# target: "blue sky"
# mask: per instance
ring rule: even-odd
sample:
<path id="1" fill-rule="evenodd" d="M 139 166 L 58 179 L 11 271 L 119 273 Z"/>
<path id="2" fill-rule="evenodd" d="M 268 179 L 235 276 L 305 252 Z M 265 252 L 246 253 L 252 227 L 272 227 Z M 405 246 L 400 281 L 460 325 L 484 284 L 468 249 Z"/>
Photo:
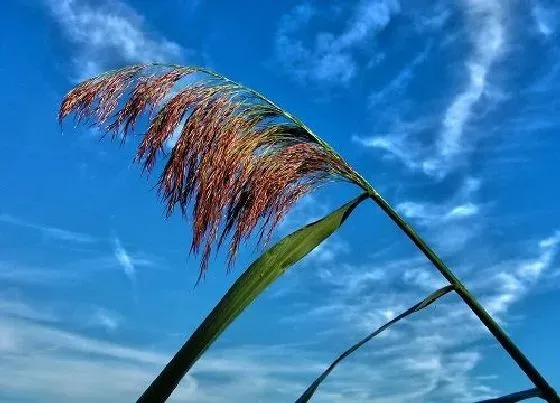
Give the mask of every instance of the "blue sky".
<path id="1" fill-rule="evenodd" d="M 297 116 L 334 147 L 387 197 L 449 262 L 556 388 L 560 388 L 560 326 L 554 314 L 560 300 L 560 213 L 556 175 L 560 153 L 558 102 L 560 66 L 560 7 L 551 0 L 506 1 L 498 0 L 418 1 L 366 0 L 338 4 L 334 2 L 222 2 L 133 0 L 19 0 L 2 3 L 0 33 L 2 95 L 0 117 L 3 122 L 0 197 L 0 399 L 5 402 L 133 401 L 254 257 L 252 245 L 244 249 L 233 272 L 226 274 L 221 254 L 212 262 L 206 280 L 196 288 L 198 261 L 187 256 L 191 230 L 179 215 L 164 221 L 164 211 L 152 189 L 156 179 L 143 177 L 132 163 L 133 147 L 98 141 L 92 129 L 57 126 L 56 115 L 60 99 L 77 81 L 113 67 L 135 62 L 164 61 L 207 66 L 260 91 Z M 371 203 L 363 203 L 335 236 L 278 281 L 228 329 L 183 381 L 173 396 L 176 402 L 293 401 L 336 355 L 349 345 L 444 283 L 418 252 Z M 374 341 L 340 366 L 316 393 L 316 402 L 472 401 L 531 386 L 455 296 L 451 295 Z M 348 185 L 331 184 L 301 201 L 279 228 L 279 236 L 327 213 L 359 192 Z"/>

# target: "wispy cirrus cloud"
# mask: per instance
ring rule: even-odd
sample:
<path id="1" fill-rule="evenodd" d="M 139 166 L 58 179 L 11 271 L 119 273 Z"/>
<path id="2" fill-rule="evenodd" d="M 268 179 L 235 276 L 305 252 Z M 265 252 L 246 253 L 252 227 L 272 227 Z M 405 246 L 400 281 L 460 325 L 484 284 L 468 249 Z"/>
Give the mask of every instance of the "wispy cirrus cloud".
<path id="1" fill-rule="evenodd" d="M 364 46 L 375 34 L 383 30 L 389 23 L 393 15 L 400 11 L 400 6 L 398 0 L 361 0 L 351 11 L 340 31 L 320 32 L 315 35 L 311 44 L 305 43 L 299 36 L 300 31 L 317 15 L 326 10 L 320 10 L 311 2 L 304 3 L 297 6 L 282 18 L 276 33 L 275 44 L 276 58 L 286 69 L 298 79 L 337 84 L 344 84 L 349 82 L 357 73 L 360 68 L 356 58 L 360 51 L 360 47 Z"/>
<path id="2" fill-rule="evenodd" d="M 85 233 L 77 232 L 65 229 L 32 222 L 7 214 L 0 214 L 0 222 L 18 226 L 36 231 L 42 234 L 46 238 L 56 240 L 80 243 L 84 244 L 97 242 L 97 238 Z"/>
<path id="3" fill-rule="evenodd" d="M 73 257 L 63 263 L 44 265 L 29 265 L 22 261 L 0 260 L 0 280 L 6 284 L 22 287 L 32 286 L 36 287 L 53 288 L 74 286 L 80 283 L 85 283 L 118 270 L 123 272 L 130 280 L 136 273 L 136 269 L 147 267 L 160 269 L 164 267 L 164 263 L 156 257 L 138 253 L 131 256 L 124 248 L 119 251 L 113 250 L 108 253 L 104 250 L 98 252 L 94 251 L 94 256 L 86 258 Z M 128 258 L 124 257 L 124 251 Z"/>
<path id="4" fill-rule="evenodd" d="M 0 383 L 0 395 L 4 400 L 16 396 L 47 402 L 94 401 L 116 399 L 124 401 L 136 398 L 168 358 L 167 354 L 152 352 L 141 348 L 100 341 L 90 337 L 26 321 L 16 321 L 1 319 L 0 327 L 6 339 L 2 344 L 0 366 L 4 375 Z M 232 396 L 247 401 L 271 401 L 294 400 L 310 380 L 323 369 L 326 362 L 315 359 L 300 359 L 300 349 L 281 346 L 244 346 L 231 349 L 214 350 L 206 355 L 182 381 L 169 401 L 192 402 L 200 401 L 221 403 L 230 401 Z M 415 396 L 420 398 L 435 387 L 436 381 L 426 374 L 426 369 L 440 366 L 437 359 L 428 360 L 424 357 L 417 360 L 412 359 L 381 366 L 379 370 L 361 361 L 345 364 L 345 370 L 335 373 L 317 394 L 315 400 L 322 402 L 363 401 L 385 402 L 388 389 L 384 388 L 371 390 L 371 382 L 392 374 L 398 380 L 398 373 L 407 375 L 409 389 L 394 390 L 390 395 L 393 401 L 404 401 Z M 454 374 L 459 380 L 468 367 L 465 354 L 445 358 L 457 364 L 461 357 L 463 364 L 448 375 Z M 74 382 L 68 384 L 68 373 L 81 374 Z M 26 377 L 18 376 L 25 371 Z"/>
<path id="5" fill-rule="evenodd" d="M 131 282 L 135 282 L 136 278 L 136 268 L 134 264 L 133 260 L 126 249 L 122 246 L 120 239 L 115 235 L 112 239 L 114 256 L 123 270 L 125 274 Z"/>
<path id="6" fill-rule="evenodd" d="M 302 226 L 314 221 L 322 218 L 333 209 L 325 200 L 320 198 L 317 194 L 307 194 L 296 203 L 289 213 L 282 220 L 279 224 L 279 232 L 282 237 L 298 229 Z"/>
<path id="7" fill-rule="evenodd" d="M 59 322 L 59 317 L 52 310 L 48 310 L 43 306 L 39 309 L 27 303 L 19 297 L 3 295 L 0 298 L 0 317 L 11 318 L 15 318 L 41 322 Z"/>
<path id="8" fill-rule="evenodd" d="M 429 117 L 401 119 L 398 113 L 392 117 L 388 129 L 382 133 L 369 136 L 354 136 L 353 141 L 368 148 L 380 149 L 388 155 L 402 162 L 411 170 L 423 172 L 431 177 L 442 178 L 466 162 L 476 140 L 472 136 L 471 126 L 473 122 L 475 108 L 491 106 L 498 98 L 491 79 L 494 66 L 503 54 L 507 37 L 507 8 L 502 2 L 495 0 L 464 0 L 459 3 L 459 9 L 452 12 L 463 15 L 466 21 L 465 32 L 468 36 L 471 49 L 463 63 L 464 73 L 460 77 L 464 78 L 457 88 L 455 93 L 440 113 L 432 113 Z M 423 61 L 424 55 L 419 54 L 411 63 L 398 73 L 388 86 L 386 90 L 393 90 L 393 86 L 401 86 L 411 80 L 414 68 Z M 382 90 L 377 94 L 372 94 L 375 107 L 386 91 Z M 443 21 L 449 18 L 450 10 L 446 8 L 442 14 Z M 442 46 L 449 38 L 443 37 L 438 45 Z M 434 139 L 427 142 L 427 136 Z"/>
<path id="9" fill-rule="evenodd" d="M 402 68 L 396 76 L 379 91 L 376 91 L 371 94 L 369 98 L 370 108 L 377 108 L 381 103 L 386 102 L 388 98 L 393 99 L 402 96 L 403 90 L 411 81 L 414 77 L 416 68 L 426 61 L 431 49 L 431 45 L 428 45 L 425 49 L 418 53 L 407 65 Z"/>
<path id="10" fill-rule="evenodd" d="M 114 333 L 119 327 L 123 321 L 123 317 L 115 312 L 109 310 L 105 308 L 99 307 L 94 307 L 87 321 L 87 325 L 94 327 L 100 327 L 110 333 Z"/>
<path id="11" fill-rule="evenodd" d="M 5 376 L 0 383 L 0 397 L 4 400 L 9 400 L 13 396 L 25 397 L 31 400 L 39 400 L 47 402 L 64 401 L 96 401 L 110 399 L 120 396 L 125 400 L 129 400 L 145 386 L 155 368 L 166 360 L 164 355 L 98 340 L 79 334 L 59 329 L 55 326 L 40 324 L 24 318 L 8 318 L 0 315 L 0 333 L 6 338 L 0 350 L 0 367 Z M 73 383 L 67 381 L 68 374 L 80 374 Z M 187 377 L 178 395 L 189 385 L 189 377 Z M 22 372 L 26 373 L 26 377 L 17 376 Z"/>
<path id="12" fill-rule="evenodd" d="M 334 261 L 340 257 L 350 252 L 351 248 L 348 242 L 336 236 L 329 238 L 322 243 L 316 248 L 308 255 L 307 261 L 312 261 L 316 263 L 325 263 Z"/>
<path id="13" fill-rule="evenodd" d="M 77 280 L 83 273 L 75 271 L 57 269 L 46 267 L 27 266 L 20 263 L 16 263 L 8 261 L 0 261 L 0 280 L 6 283 L 13 283 L 21 285 L 39 285 L 44 286 L 67 285 Z"/>
<path id="14" fill-rule="evenodd" d="M 466 64 L 468 81 L 465 88 L 457 94 L 445 111 L 442 122 L 442 128 L 436 143 L 436 155 L 424 162 L 424 171 L 436 175 L 444 175 L 452 160 L 466 151 L 464 137 L 465 131 L 471 117 L 473 109 L 482 98 L 489 85 L 488 81 L 492 66 L 501 54 L 505 41 L 506 32 L 504 21 L 506 16 L 504 6 L 501 2 L 493 0 L 464 0 L 464 7 L 470 24 L 468 31 L 471 38 L 472 52 Z"/>
<path id="15" fill-rule="evenodd" d="M 481 180 L 468 176 L 456 192 L 443 202 L 436 203 L 432 202 L 403 201 L 396 204 L 396 209 L 413 222 L 417 223 L 422 228 L 428 231 L 428 235 L 444 253 L 453 253 L 459 251 L 478 233 L 483 223 L 484 206 L 475 202 L 481 185 Z"/>
<path id="16" fill-rule="evenodd" d="M 531 12 L 535 22 L 538 32 L 545 37 L 549 37 L 555 33 L 558 20 L 560 17 L 560 9 L 546 6 L 537 1 L 533 1 L 531 7 Z"/>
<path id="17" fill-rule="evenodd" d="M 175 42 L 167 39 L 150 30 L 142 16 L 132 8 L 123 2 L 119 1 L 89 2 L 85 0 L 45 0 L 51 14 L 59 24 L 67 39 L 75 48 L 74 64 L 76 81 L 89 77 L 117 64 L 141 62 L 170 62 L 177 61 L 190 52 Z"/>
<path id="18" fill-rule="evenodd" d="M 427 147 L 416 140 L 420 135 L 425 133 L 433 127 L 433 119 L 429 119 L 410 121 L 404 121 L 397 117 L 391 118 L 391 126 L 388 132 L 378 133 L 371 136 L 360 136 L 354 135 L 351 140 L 359 145 L 370 149 L 381 150 L 383 154 L 384 159 L 395 160 L 403 164 L 411 171 L 421 170 L 423 159 L 428 151 Z"/>
<path id="19" fill-rule="evenodd" d="M 508 313 L 511 305 L 519 301 L 535 287 L 547 270 L 551 268 L 558 254 L 560 242 L 560 230 L 549 237 L 539 241 L 533 257 L 524 259 L 510 261 L 505 261 L 491 268 L 488 273 L 487 286 L 492 287 L 498 291 L 497 295 L 486 296 L 485 305 L 490 312 L 495 315 L 502 316 Z"/>
<path id="20" fill-rule="evenodd" d="M 494 374 L 481 372 L 479 365 L 484 359 L 482 351 L 487 349 L 486 331 L 463 303 L 455 295 L 449 295 L 424 311 L 409 318 L 372 341 L 353 356 L 352 362 L 375 362 L 369 373 L 373 382 L 378 377 L 383 399 L 371 401 L 403 402 L 412 399 L 420 401 L 474 401 L 497 396 L 509 391 L 496 390 L 492 381 Z M 321 295 L 315 297 L 313 305 L 298 308 L 298 313 L 285 317 L 284 322 L 306 324 L 314 323 L 317 337 L 328 339 L 330 335 L 347 341 L 348 345 L 394 317 L 446 283 L 424 257 L 396 258 L 385 257 L 371 260 L 368 264 L 352 265 L 338 261 L 330 265 L 315 265 L 315 281 L 323 284 Z M 536 290 L 545 278 L 544 273 L 553 268 L 558 256 L 560 232 L 556 231 L 550 236 L 524 243 L 527 247 L 519 248 L 515 256 L 505 260 L 498 255 L 485 259 L 484 264 L 472 272 L 467 270 L 467 281 L 486 306 L 504 322 L 514 311 L 514 305 Z M 407 373 L 408 382 L 404 384 L 387 376 L 398 369 Z M 458 272 L 465 272 L 465 268 L 459 267 Z"/>
<path id="21" fill-rule="evenodd" d="M 66 330 L 55 324 L 45 324 L 28 317 L 5 317 L 0 311 L 0 369 L 3 374 L 0 384 L 0 399 L 9 401 L 13 397 L 45 402 L 67 402 L 78 401 L 91 402 L 112 400 L 125 401 L 134 400 L 157 374 L 162 366 L 170 357 L 171 351 L 155 351 L 139 345 L 134 346 L 122 341 L 111 342 L 92 337 L 85 333 Z M 229 348 L 215 348 L 208 352 L 184 378 L 169 400 L 177 402 L 196 402 L 223 403 L 231 401 L 232 396 L 242 401 L 279 401 L 294 400 L 305 388 L 308 382 L 322 370 L 326 364 L 325 358 L 313 353 L 307 354 L 306 346 L 292 345 L 240 345 Z M 367 401 L 382 402 L 383 398 L 377 391 L 371 391 L 370 365 L 360 362 L 346 364 L 346 370 L 333 376 L 333 381 L 325 385 L 315 399 L 319 402 Z M 80 374 L 74 382 L 68 382 L 68 374 Z M 35 311 L 34 307 L 29 305 L 28 310 Z"/>
<path id="22" fill-rule="evenodd" d="M 450 349 L 438 341 L 446 338 L 453 327 L 448 327 L 445 321 L 438 327 L 425 325 L 428 320 L 442 316 L 440 305 L 444 307 L 450 302 L 447 298 L 438 303 L 438 307 L 431 307 L 416 318 L 406 320 L 373 340 L 353 355 L 351 363 L 376 363 L 367 369 L 370 379 L 377 386 L 368 397 L 375 402 L 440 401 L 473 401 L 494 396 L 500 393 L 476 377 L 477 366 L 483 358 L 478 345 L 457 343 Z M 430 292 L 408 283 L 404 287 L 403 274 L 411 268 L 427 266 L 420 259 L 412 258 L 393 261 L 389 260 L 376 261 L 369 265 L 354 266 L 349 270 L 338 270 L 342 265 L 338 264 L 332 268 L 332 275 L 326 276 L 322 269 L 319 280 L 332 289 L 323 289 L 322 297 L 307 309 L 285 319 L 289 322 L 314 324 L 314 328 L 324 329 L 315 333 L 317 338 L 327 339 L 336 338 L 338 345 L 342 339 L 347 347 L 423 298 Z M 335 385 L 337 376 L 352 375 L 353 371 L 345 366 L 331 375 L 328 383 Z M 332 354 L 331 360 L 345 348 L 340 347 Z M 466 313 L 463 307 L 453 305 L 453 309 Z"/>

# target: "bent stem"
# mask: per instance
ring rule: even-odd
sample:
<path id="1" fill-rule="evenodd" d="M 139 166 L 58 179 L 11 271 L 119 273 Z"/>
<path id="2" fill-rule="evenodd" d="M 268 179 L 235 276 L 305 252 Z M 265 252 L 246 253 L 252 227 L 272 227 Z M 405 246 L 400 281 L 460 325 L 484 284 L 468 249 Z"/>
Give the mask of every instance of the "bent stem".
<path id="1" fill-rule="evenodd" d="M 487 328 L 505 350 L 527 376 L 542 393 L 542 397 L 551 403 L 560 403 L 560 397 L 499 325 L 485 309 L 476 299 L 465 286 L 416 232 L 412 227 L 408 225 L 383 197 L 368 184 L 366 190 L 369 196 L 389 217 L 425 255 L 448 282 L 453 286 L 455 291 L 460 297 Z"/>

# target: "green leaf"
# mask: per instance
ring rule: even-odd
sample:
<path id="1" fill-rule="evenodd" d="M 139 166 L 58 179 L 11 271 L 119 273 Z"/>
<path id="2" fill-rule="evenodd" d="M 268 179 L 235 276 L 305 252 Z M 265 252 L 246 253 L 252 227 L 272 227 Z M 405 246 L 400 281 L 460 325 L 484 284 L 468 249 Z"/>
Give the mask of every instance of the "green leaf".
<path id="1" fill-rule="evenodd" d="M 249 305 L 271 284 L 291 266 L 303 258 L 339 228 L 356 206 L 368 197 L 365 193 L 319 220 L 309 224 L 285 237 L 254 261 L 230 288 L 227 292 L 159 375 L 146 390 L 137 402 L 162 402 L 167 399 L 183 377 L 200 357 L 236 317 Z"/>
<path id="2" fill-rule="evenodd" d="M 296 403 L 301 403 L 308 402 L 311 398 L 316 390 L 320 385 L 339 363 L 362 346 L 397 322 L 406 317 L 425 308 L 434 302 L 439 298 L 453 290 L 453 286 L 450 285 L 437 290 L 420 302 L 414 305 L 390 321 L 380 327 L 344 352 L 335 360 L 329 366 L 304 392 L 296 401 Z"/>

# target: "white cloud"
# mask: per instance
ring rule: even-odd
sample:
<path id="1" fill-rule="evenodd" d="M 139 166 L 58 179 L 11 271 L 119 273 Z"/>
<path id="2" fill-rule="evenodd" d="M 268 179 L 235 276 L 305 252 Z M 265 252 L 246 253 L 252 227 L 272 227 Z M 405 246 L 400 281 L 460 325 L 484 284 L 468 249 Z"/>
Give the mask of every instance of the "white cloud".
<path id="1" fill-rule="evenodd" d="M 364 332 L 382 324 L 408 307 L 405 302 L 411 297 L 406 291 L 400 293 L 386 285 L 393 284 L 395 278 L 399 278 L 403 273 L 411 268 L 424 267 L 425 263 L 422 258 L 386 259 L 378 259 L 371 257 L 372 263 L 368 264 L 349 264 L 343 258 L 330 262 L 311 262 L 311 266 L 306 269 L 314 271 L 314 278 L 307 280 L 315 284 L 321 284 L 321 289 L 328 289 L 327 298 L 316 297 L 308 309 L 300 310 L 286 319 L 290 321 L 309 321 L 310 319 L 331 321 L 333 315 L 337 317 L 335 326 L 331 326 L 330 332 L 348 332 L 348 326 L 354 327 Z"/>
<path id="2" fill-rule="evenodd" d="M 531 8 L 531 12 L 535 22 L 537 28 L 540 34 L 546 37 L 550 37 L 555 31 L 555 22 L 558 18 L 557 14 L 557 10 L 552 9 L 548 9 L 538 2 L 534 1 Z"/>
<path id="3" fill-rule="evenodd" d="M 465 161 L 465 157 L 472 148 L 473 140 L 466 137 L 473 114 L 473 110 L 485 100 L 497 100 L 498 92 L 493 89 L 490 80 L 493 66 L 503 53 L 507 35 L 505 22 L 507 17 L 505 4 L 498 0 L 462 0 L 461 4 L 466 16 L 467 24 L 466 31 L 469 36 L 472 49 L 465 63 L 466 83 L 463 84 L 442 113 L 442 119 L 436 123 L 430 119 L 423 119 L 403 122 L 396 118 L 387 134 L 367 137 L 355 137 L 356 141 L 363 146 L 381 149 L 401 161 L 411 170 L 420 170 L 431 177 L 442 178 Z M 393 86 L 403 86 L 410 77 L 410 70 L 417 64 L 422 62 L 421 55 L 397 75 L 388 87 L 390 91 L 394 90 Z M 432 132 L 435 128 L 438 132 L 433 144 L 421 144 L 420 139 L 428 129 Z M 443 12 L 444 20 L 448 18 L 448 13 Z M 375 93 L 372 100 L 377 100 Z"/>
<path id="4" fill-rule="evenodd" d="M 444 216 L 447 219 L 452 219 L 473 216 L 479 212 L 479 206 L 476 205 L 470 202 L 467 202 L 456 206 Z"/>
<path id="5" fill-rule="evenodd" d="M 99 340 L 86 335 L 36 323 L 31 320 L 9 318 L 0 314 L 0 370 L 3 375 L 0 381 L 0 397 L 3 401 L 12 399 L 48 402 L 63 402 L 131 401 L 137 398 L 171 356 L 171 352 L 155 352 L 145 348 Z M 241 401 L 256 401 L 269 402 L 294 400 L 305 388 L 310 380 L 324 369 L 326 362 L 313 357 L 300 347 L 279 345 L 249 346 L 229 348 L 214 348 L 206 354 L 184 378 L 169 400 L 177 402 L 196 402 L 223 403 L 231 401 L 232 396 Z M 317 402 L 336 401 L 346 401 L 357 391 L 367 397 L 370 393 L 370 377 L 363 364 L 346 365 L 348 372 L 334 377 L 336 385 L 326 385 L 317 396 Z M 68 374 L 73 374 L 72 382 L 68 381 Z M 339 395 L 336 400 L 331 399 L 332 395 Z"/>
<path id="6" fill-rule="evenodd" d="M 482 357 L 477 342 L 486 333 L 455 296 L 449 295 L 426 311 L 406 320 L 364 348 L 332 375 L 317 393 L 317 402 L 347 401 L 393 402 L 445 400 L 468 402 L 501 394 L 489 386 L 486 374 L 477 367 Z M 104 341 L 60 328 L 55 323 L 45 326 L 43 313 L 19 300 L 12 304 L 7 300 L 0 307 L 0 368 L 5 377 L 0 382 L 0 397 L 11 396 L 33 400 L 40 394 L 45 402 L 96 401 L 117 397 L 121 400 L 131 400 L 137 396 L 171 356 L 171 352 L 157 352 L 144 348 Z M 314 298 L 310 311 L 301 310 L 300 322 L 324 324 L 315 334 L 314 342 L 321 346 L 321 339 L 334 329 L 338 340 L 350 344 L 427 295 L 427 289 L 437 277 L 419 274 L 422 269 L 430 269 L 422 256 L 394 261 L 384 258 L 359 267 L 346 265 L 338 259 L 322 265 L 315 279 L 325 286 L 319 298 Z M 224 349 L 218 345 L 206 354 L 183 381 L 171 401 L 192 401 L 225 402 L 233 396 L 244 401 L 275 401 L 294 400 L 340 351 L 340 343 L 329 343 L 321 349 L 298 346 L 246 346 Z M 492 278 L 489 274 L 507 270 L 522 286 L 505 276 L 486 282 L 471 281 L 490 306 L 498 306 L 493 301 L 502 296 L 501 312 L 528 293 L 554 260 L 560 240 L 560 231 L 535 243 L 538 253 L 532 259 L 521 256 L 500 266 L 483 268 L 474 273 L 479 280 Z M 67 373 L 81 374 L 79 379 L 71 384 L 67 382 Z M 470 181 L 465 191 L 478 188 L 476 181 Z"/>
<path id="7" fill-rule="evenodd" d="M 421 7 L 421 13 L 418 13 L 419 10 L 414 10 L 419 14 L 417 19 L 414 22 L 416 30 L 420 32 L 439 30 L 441 30 L 449 19 L 452 14 L 448 6 L 448 2 L 442 1 L 430 2 L 430 7 Z"/>
<path id="8" fill-rule="evenodd" d="M 465 150 L 464 132 L 472 114 L 472 110 L 481 99 L 488 86 L 488 77 L 493 64 L 501 54 L 505 40 L 504 13 L 504 6 L 498 0 L 463 0 L 469 21 L 469 32 L 473 46 L 473 50 L 467 63 L 468 81 L 465 88 L 459 92 L 445 111 L 442 123 L 442 129 L 439 136 L 436 155 L 424 162 L 424 169 L 427 173 L 437 175 L 444 175 L 454 158 L 462 154 Z"/>
<path id="9" fill-rule="evenodd" d="M 379 375 L 379 396 L 370 396 L 371 401 L 459 401 L 470 402 L 497 396 L 509 391 L 496 390 L 488 383 L 495 377 L 478 367 L 483 358 L 481 343 L 494 345 L 486 330 L 457 296 L 450 294 L 429 308 L 407 319 L 367 345 L 354 355 L 351 362 L 376 362 L 375 368 L 369 369 L 371 381 L 375 382 Z M 327 329 L 323 332 L 315 330 L 316 338 L 332 336 L 333 332 L 348 346 L 446 283 L 435 269 L 423 258 L 374 261 L 370 267 L 350 267 L 339 261 L 328 269 L 320 266 L 317 278 L 327 287 L 322 289 L 320 297 L 314 295 L 313 304 L 307 309 L 299 305 L 298 313 L 285 318 L 289 322 L 315 324 L 315 329 Z M 531 251 L 532 247 L 520 250 L 517 256 L 504 261 L 499 255 L 494 257 L 500 263 L 483 265 L 469 274 L 468 283 L 472 285 L 472 291 L 482 296 L 483 305 L 502 320 L 510 312 L 513 304 L 536 289 L 545 272 L 554 266 L 560 244 L 560 230 L 551 236 L 533 242 L 536 252 Z M 389 382 L 392 372 L 402 375 Z M 328 384 L 335 383 L 336 370 Z M 403 376 L 408 380 L 406 385 L 399 382 Z M 477 188 L 474 180 L 468 188 Z M 344 371 L 347 376 L 351 370 L 345 367 Z M 376 268 L 379 272 L 380 276 L 373 276 Z M 333 353 L 333 359 L 341 350 Z"/>
<path id="10" fill-rule="evenodd" d="M 65 402 L 78 401 L 91 402 L 113 400 L 131 400 L 139 395 L 154 375 L 161 364 L 167 359 L 166 355 L 149 352 L 97 340 L 84 336 L 28 321 L 11 319 L 0 316 L 0 332 L 4 339 L 0 344 L 0 370 L 3 374 L 0 384 L 2 400 L 13 398 L 35 401 L 39 399 L 44 402 Z M 190 401 L 195 385 L 191 377 L 187 376 L 172 401 Z M 68 381 L 68 375 L 72 373 L 72 382 Z"/>
<path id="11" fill-rule="evenodd" d="M 389 23 L 393 15 L 401 11 L 397 0 L 361 0 L 345 22 L 342 32 L 336 34 L 332 32 L 322 32 L 314 35 L 314 41 L 312 45 L 305 44 L 303 40 L 297 38 L 297 33 L 315 17 L 320 12 L 310 3 L 303 3 L 296 7 L 288 14 L 283 17 L 276 34 L 275 45 L 276 57 L 285 67 L 288 72 L 301 79 L 343 84 L 351 80 L 360 68 L 356 58 L 358 47 L 362 46 L 376 34 L 384 29 Z"/>
<path id="12" fill-rule="evenodd" d="M 100 327 L 111 333 L 115 332 L 119 327 L 124 319 L 116 313 L 100 307 L 96 307 L 91 314 L 88 321 L 88 325 L 95 327 Z"/>
<path id="13" fill-rule="evenodd" d="M 126 250 L 118 250 L 113 243 L 114 250 L 109 254 L 104 253 L 99 256 L 82 259 L 71 258 L 68 262 L 54 266 L 31 266 L 21 263 L 0 260 L 0 278 L 3 282 L 21 287 L 30 286 L 42 286 L 47 288 L 74 286 L 80 282 L 84 282 L 107 271 L 113 272 L 115 269 L 128 270 L 128 274 L 133 274 L 138 267 L 164 268 L 163 263 L 154 257 L 143 254 L 138 254 L 131 257 Z"/>
<path id="14" fill-rule="evenodd" d="M 51 311 L 47 311 L 44 306 L 40 310 L 27 304 L 20 299 L 22 298 L 9 298 L 3 295 L 0 299 L 0 316 L 20 318 L 36 321 L 47 322 L 56 322 L 60 319 Z"/>
<path id="15" fill-rule="evenodd" d="M 395 77 L 380 90 L 372 93 L 369 100 L 371 108 L 375 108 L 381 103 L 386 100 L 389 96 L 393 97 L 401 95 L 403 90 L 410 82 L 413 79 L 416 68 L 420 65 L 425 62 L 430 51 L 431 47 L 429 46 L 417 54 L 412 61 L 405 66 Z M 384 138 L 376 138 L 380 140 Z M 383 145 L 379 144 L 382 148 Z"/>
<path id="16" fill-rule="evenodd" d="M 377 386 L 369 395 L 354 397 L 353 401 L 394 402 L 419 401 L 473 401 L 500 394 L 488 386 L 484 380 L 476 379 L 475 374 L 482 356 L 473 341 L 480 337 L 480 333 L 468 332 L 470 346 L 463 344 L 464 338 L 454 337 L 453 331 L 457 330 L 457 323 L 463 323 L 463 331 L 470 322 L 465 321 L 465 307 L 454 304 L 451 296 L 447 296 L 432 307 L 414 317 L 408 318 L 368 343 L 339 369 L 332 373 L 327 384 L 344 391 L 344 385 L 337 385 L 337 376 L 349 376 L 356 375 L 353 368 L 347 366 L 355 363 L 376 363 L 371 367 L 362 367 L 368 374 L 370 381 Z M 345 286 L 346 292 L 340 295 L 341 284 L 347 280 L 347 274 L 342 271 L 340 281 L 331 281 L 339 274 L 333 270 L 332 277 L 322 277 L 326 284 L 334 285 L 331 291 L 323 290 L 321 298 L 315 298 L 313 308 L 287 318 L 289 322 L 295 321 L 308 325 L 313 322 L 315 329 L 327 329 L 323 332 L 315 330 L 315 339 L 335 337 L 338 345 L 340 340 L 344 340 L 343 346 L 347 347 L 423 298 L 434 289 L 427 291 L 409 284 L 405 287 L 400 283 L 401 275 L 419 264 L 417 260 L 412 259 L 407 262 L 403 261 L 401 268 L 387 264 L 383 271 L 384 276 L 368 281 L 373 272 L 354 267 L 354 294 Z M 335 358 L 344 348 L 340 347 L 332 355 L 331 359 Z M 436 326 L 430 322 L 434 319 L 441 319 Z M 451 302 L 453 309 L 444 309 Z M 317 396 L 322 396 L 322 388 Z M 363 278 L 360 283 L 360 272 Z"/>
<path id="17" fill-rule="evenodd" d="M 132 259 L 129 255 L 127 251 L 122 245 L 120 240 L 117 236 L 113 236 L 113 247 L 114 255 L 118 262 L 122 268 L 125 274 L 129 279 L 130 281 L 134 282 L 136 278 L 136 269 Z"/>
<path id="18" fill-rule="evenodd" d="M 76 56 L 74 62 L 78 80 L 100 73 L 116 63 L 155 62 L 169 62 L 178 60 L 187 52 L 179 44 L 168 40 L 154 33 L 149 32 L 142 16 L 120 1 L 90 3 L 84 0 L 46 0 L 51 13 L 60 25 L 67 38 L 76 48 Z"/>
<path id="19" fill-rule="evenodd" d="M 366 138 L 354 136 L 352 140 L 361 145 L 370 148 L 377 148 L 386 151 L 387 153 L 396 157 L 404 163 L 408 168 L 414 169 L 418 164 L 415 158 L 411 156 L 408 149 L 409 145 L 403 142 L 403 136 L 378 136 Z"/>
<path id="20" fill-rule="evenodd" d="M 333 209 L 316 193 L 310 193 L 302 197 L 293 207 L 290 211 L 280 222 L 278 226 L 278 232 L 280 236 L 284 236 L 300 228 L 305 225 L 322 218 Z"/>
<path id="21" fill-rule="evenodd" d="M 428 235 L 435 244 L 438 250 L 448 253 L 453 253 L 461 250 L 479 231 L 483 222 L 482 218 L 484 212 L 483 205 L 478 204 L 473 201 L 477 196 L 480 185 L 480 180 L 468 176 L 459 189 L 449 199 L 439 203 L 408 201 L 399 202 L 395 208 L 406 217 L 412 220 L 428 231 Z"/>
<path id="22" fill-rule="evenodd" d="M 350 245 L 345 241 L 339 238 L 335 235 L 323 242 L 310 253 L 306 258 L 306 262 L 312 261 L 319 264 L 324 263 L 332 262 L 339 258 L 342 255 L 347 254 L 350 250 Z"/>
<path id="23" fill-rule="evenodd" d="M 512 304 L 518 301 L 534 287 L 545 271 L 551 267 L 558 253 L 558 249 L 560 242 L 560 231 L 557 231 L 555 234 L 538 242 L 537 253 L 535 257 L 528 259 L 522 259 L 504 262 L 492 268 L 493 275 L 489 275 L 488 286 L 493 287 L 498 293 L 486 298 L 485 304 L 490 313 L 497 315 L 503 315 L 507 313 Z"/>
<path id="24" fill-rule="evenodd" d="M 335 47 L 345 48 L 353 46 L 369 38 L 372 33 L 375 33 L 387 26 L 391 19 L 392 15 L 400 11 L 400 6 L 398 1 L 394 0 L 375 1 L 369 0 L 360 2 L 346 29 L 341 36 L 337 38 Z"/>
<path id="25" fill-rule="evenodd" d="M 338 262 L 332 262 L 330 266 L 322 268 L 318 270 L 318 276 L 321 281 L 329 286 L 336 287 L 337 291 L 344 295 L 356 295 L 366 288 L 371 284 L 378 284 L 386 278 L 386 267 L 381 267 L 355 266 L 342 263 Z M 333 264 L 337 267 L 332 267 Z"/>
<path id="26" fill-rule="evenodd" d="M 353 136 L 352 140 L 358 144 L 368 148 L 379 149 L 385 153 L 384 158 L 391 159 L 395 159 L 406 166 L 410 170 L 414 171 L 422 168 L 422 163 L 425 156 L 429 151 L 426 147 L 416 140 L 424 133 L 430 130 L 434 123 L 432 118 L 410 121 L 403 121 L 398 116 L 391 118 L 391 126 L 388 132 L 371 136 Z"/>
<path id="27" fill-rule="evenodd" d="M 41 224 L 30 222 L 8 214 L 0 214 L 0 222 L 14 225 L 34 230 L 39 232 L 46 238 L 56 240 L 80 243 L 86 244 L 96 242 L 97 239 L 88 234 L 76 232 L 61 228 L 48 226 Z"/>
<path id="28" fill-rule="evenodd" d="M 54 269 L 42 267 L 28 267 L 23 265 L 5 261 L 0 261 L 0 279 L 4 282 L 28 285 L 54 285 L 67 284 L 75 280 L 80 277 L 80 273 L 75 271 L 63 271 L 58 269 Z"/>
<path id="29" fill-rule="evenodd" d="M 423 289 L 428 292 L 438 289 L 446 285 L 445 280 L 431 267 L 422 267 L 423 265 L 419 267 L 413 267 L 405 270 L 403 277 L 404 282 Z"/>
<path id="30" fill-rule="evenodd" d="M 465 203 L 454 206 L 450 206 L 446 205 L 410 202 L 402 202 L 397 205 L 397 209 L 409 218 L 415 219 L 425 225 L 433 225 L 437 222 L 438 224 L 458 219 L 472 216 L 477 214 L 479 210 L 478 206 L 470 202 Z"/>

